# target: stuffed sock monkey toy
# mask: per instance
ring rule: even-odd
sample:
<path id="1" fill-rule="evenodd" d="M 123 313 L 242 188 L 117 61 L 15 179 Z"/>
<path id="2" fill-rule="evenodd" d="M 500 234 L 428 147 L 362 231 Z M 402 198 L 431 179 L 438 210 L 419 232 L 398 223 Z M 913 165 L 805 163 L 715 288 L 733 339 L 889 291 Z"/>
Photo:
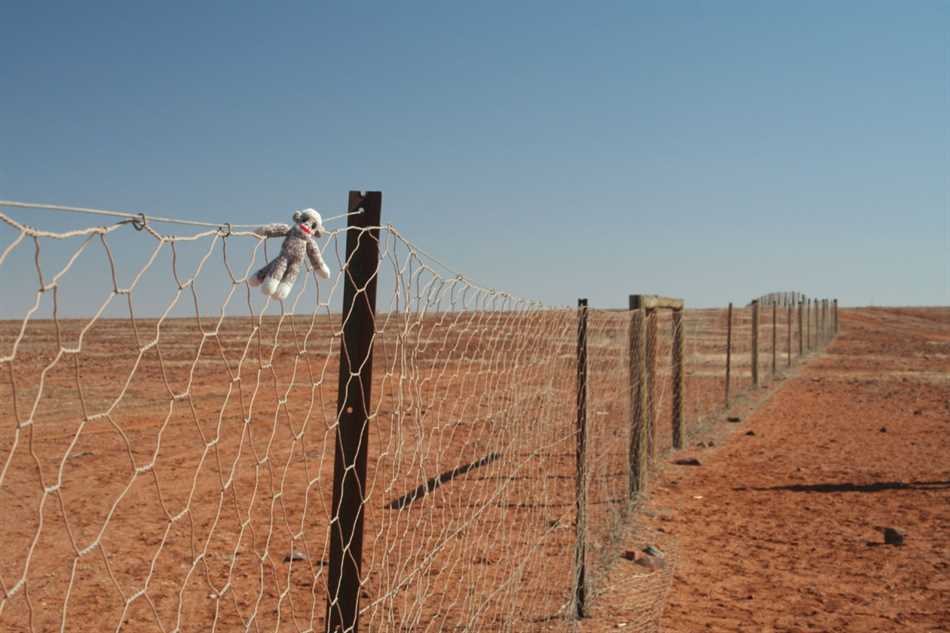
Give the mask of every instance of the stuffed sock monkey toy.
<path id="1" fill-rule="evenodd" d="M 267 237 L 285 237 L 279 255 L 251 276 L 248 281 L 251 286 L 260 286 L 264 294 L 282 300 L 288 296 L 300 272 L 306 257 L 320 278 L 329 278 L 330 272 L 314 240 L 325 233 L 320 214 L 312 208 L 293 212 L 294 227 L 283 224 L 272 224 L 256 229 L 255 233 Z"/>

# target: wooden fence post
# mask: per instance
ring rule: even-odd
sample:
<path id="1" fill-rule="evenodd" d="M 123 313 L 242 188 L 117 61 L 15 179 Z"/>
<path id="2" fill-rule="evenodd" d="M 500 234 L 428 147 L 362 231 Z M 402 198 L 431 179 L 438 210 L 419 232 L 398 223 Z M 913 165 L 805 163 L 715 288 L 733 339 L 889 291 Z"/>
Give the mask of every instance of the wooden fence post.
<path id="1" fill-rule="evenodd" d="M 826 344 L 831 339 L 829 326 L 830 318 L 829 320 L 830 312 L 829 307 L 830 303 L 829 299 L 823 299 L 823 315 L 822 319 L 823 323 L 823 331 Z"/>
<path id="2" fill-rule="evenodd" d="M 630 410 L 629 465 L 629 501 L 634 501 L 641 492 L 645 490 L 647 473 L 647 434 L 648 430 L 646 416 L 646 313 L 645 309 L 635 307 L 635 298 L 631 294 L 630 299 L 631 320 L 629 336 L 629 369 L 631 405 Z"/>
<path id="3" fill-rule="evenodd" d="M 657 368 L 656 350 L 657 340 L 657 324 L 658 316 L 656 308 L 646 310 L 646 371 L 647 400 L 648 448 L 649 458 L 651 463 L 655 460 L 656 452 L 656 396 Z"/>
<path id="4" fill-rule="evenodd" d="M 672 315 L 673 338 L 672 344 L 672 440 L 674 449 L 681 449 L 685 447 L 685 429 L 684 406 L 685 402 L 684 385 L 684 350 L 685 328 L 683 324 L 683 308 L 673 310 Z"/>
<path id="5" fill-rule="evenodd" d="M 574 614 L 578 619 L 587 616 L 587 598 L 589 594 L 589 583 L 586 568 L 587 514 L 587 468 L 586 451 L 588 431 L 587 427 L 588 369 L 587 328 L 588 304 L 587 299 L 578 299 L 577 370 L 576 423 L 576 500 L 574 586 Z"/>
<path id="6" fill-rule="evenodd" d="M 775 378 L 777 371 L 777 306 L 774 302 L 772 305 L 772 350 L 771 348 L 772 356 L 772 377 Z"/>
<path id="7" fill-rule="evenodd" d="M 836 297 L 833 301 L 833 314 L 834 326 L 833 331 L 836 336 L 838 332 L 838 300 Z"/>
<path id="8" fill-rule="evenodd" d="M 751 305 L 752 311 L 751 351 L 751 361 L 752 381 L 754 386 L 759 386 L 758 363 L 758 300 L 753 300 Z"/>
<path id="9" fill-rule="evenodd" d="M 811 299 L 806 299 L 805 315 L 806 343 L 806 349 L 811 352 L 812 346 L 811 322 L 812 312 L 812 303 Z"/>
<path id="10" fill-rule="evenodd" d="M 364 515 L 363 511 L 368 449 L 368 421 L 371 402 L 373 341 L 375 332 L 376 284 L 379 253 L 379 229 L 381 213 L 381 192 L 362 192 L 350 191 L 348 203 L 348 218 L 342 312 L 342 335 L 339 367 L 336 444 L 335 448 L 330 533 L 330 547 L 328 568 L 327 615 L 328 630 L 332 633 L 358 632 L 358 624 Z"/>
<path id="11" fill-rule="evenodd" d="M 791 367 L 792 357 L 792 327 L 793 309 L 790 302 L 787 306 L 787 367 Z"/>
<path id="12" fill-rule="evenodd" d="M 731 357 L 732 327 L 733 305 L 730 301 L 728 306 L 727 327 L 726 356 L 725 383 L 725 406 L 729 407 L 731 374 Z"/>
<path id="13" fill-rule="evenodd" d="M 799 299 L 797 315 L 798 319 L 798 345 L 799 349 L 798 354 L 800 358 L 804 355 L 804 331 L 803 327 L 804 305 L 804 299 Z"/>
<path id="14" fill-rule="evenodd" d="M 833 328 L 832 299 L 826 299 L 826 328 L 827 336 L 829 343 L 833 336 Z"/>

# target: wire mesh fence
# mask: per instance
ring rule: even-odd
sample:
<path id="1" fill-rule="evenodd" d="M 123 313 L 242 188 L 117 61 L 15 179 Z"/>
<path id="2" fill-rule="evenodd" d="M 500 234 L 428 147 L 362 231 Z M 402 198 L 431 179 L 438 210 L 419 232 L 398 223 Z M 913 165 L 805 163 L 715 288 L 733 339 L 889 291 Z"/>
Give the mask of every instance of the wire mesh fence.
<path id="1" fill-rule="evenodd" d="M 683 407 L 687 426 L 723 407 L 726 312 L 686 309 L 676 323 L 668 309 L 646 314 L 648 385 L 632 371 L 634 310 L 590 310 L 586 341 L 586 468 L 578 469 L 578 311 L 548 307 L 472 283 L 427 255 L 391 225 L 352 226 L 328 231 L 320 247 L 332 273 L 327 280 L 308 270 L 283 302 L 259 294 L 247 281 L 275 252 L 261 234 L 221 227 L 181 236 L 165 235 L 143 220 L 56 232 L 36 228 L 0 212 L 0 260 L 8 320 L 0 322 L 0 498 L 6 530 L 0 549 L 0 629 L 14 631 L 322 631 L 335 628 L 353 598 L 361 631 L 561 630 L 576 611 L 578 508 L 585 514 L 584 562 L 594 594 L 608 579 L 631 508 L 631 447 L 637 433 L 636 394 L 645 394 L 651 458 L 674 446 L 673 333 L 683 333 Z M 733 311 L 732 393 L 751 386 L 751 316 L 745 307 Z M 364 335 L 370 351 L 357 353 L 346 333 L 373 294 L 375 311 Z M 350 241 L 374 244 L 369 276 L 359 282 Z M 661 595 L 672 577 L 669 570 L 642 585 Z M 771 355 L 759 351 L 760 376 L 770 377 Z M 346 452 L 346 437 L 353 438 L 365 464 Z M 771 345 L 770 320 L 758 339 Z M 358 536 L 346 526 L 357 519 L 362 527 Z M 663 601 L 652 599 L 650 623 Z M 774 331 L 788 331 L 787 312 Z M 359 585 L 346 587 L 350 567 Z"/>

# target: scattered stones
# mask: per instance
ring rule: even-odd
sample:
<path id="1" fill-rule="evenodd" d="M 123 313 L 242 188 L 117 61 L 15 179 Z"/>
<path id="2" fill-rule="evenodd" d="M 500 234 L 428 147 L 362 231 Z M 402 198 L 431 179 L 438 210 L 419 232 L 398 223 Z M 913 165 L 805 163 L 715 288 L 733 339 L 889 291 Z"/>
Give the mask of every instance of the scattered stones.
<path id="1" fill-rule="evenodd" d="M 652 570 L 663 569 L 666 565 L 665 556 L 663 552 L 654 546 L 649 546 L 644 548 L 639 558 L 635 562 L 635 563 Z"/>
<path id="2" fill-rule="evenodd" d="M 905 534 L 896 528 L 887 527 L 883 529 L 884 544 L 899 546 L 904 545 L 905 539 Z"/>
<path id="3" fill-rule="evenodd" d="M 626 550 L 620 556 L 639 565 L 654 570 L 661 569 L 666 567 L 666 556 L 660 548 L 653 545 L 648 545 L 641 550 L 630 549 Z"/>
<path id="4" fill-rule="evenodd" d="M 731 416 L 727 417 L 727 419 L 728 423 L 729 422 L 737 423 L 741 421 L 741 417 L 739 416 Z"/>
<path id="5" fill-rule="evenodd" d="M 303 561 L 307 559 L 306 553 L 297 550 L 293 550 L 284 557 L 284 562 Z"/>
<path id="6" fill-rule="evenodd" d="M 678 465 L 691 466 L 701 466 L 701 461 L 694 457 L 688 457 L 686 458 L 681 458 L 675 459 L 673 463 Z"/>
<path id="7" fill-rule="evenodd" d="M 648 546 L 640 550 L 627 550 L 623 552 L 621 556 L 626 559 L 652 570 L 663 569 L 666 565 L 665 556 L 662 551 L 653 546 Z"/>
<path id="8" fill-rule="evenodd" d="M 750 431 L 745 432 L 745 435 L 748 436 L 754 436 L 756 435 L 755 432 L 750 430 Z"/>
<path id="9" fill-rule="evenodd" d="M 912 412 L 914 416 L 918 416 L 922 415 L 923 412 L 922 409 L 916 409 Z"/>
<path id="10" fill-rule="evenodd" d="M 888 432 L 887 431 L 887 429 L 885 426 L 881 426 L 883 427 L 880 427 L 879 432 L 884 433 Z"/>

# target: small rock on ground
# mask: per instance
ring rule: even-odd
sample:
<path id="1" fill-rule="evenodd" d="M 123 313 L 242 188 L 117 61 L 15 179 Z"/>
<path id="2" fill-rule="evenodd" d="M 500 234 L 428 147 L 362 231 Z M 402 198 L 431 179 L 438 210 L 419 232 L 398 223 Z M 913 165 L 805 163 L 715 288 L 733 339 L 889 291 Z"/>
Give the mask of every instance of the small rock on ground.
<path id="1" fill-rule="evenodd" d="M 681 458 L 675 459 L 673 463 L 678 465 L 691 466 L 701 466 L 701 461 L 694 457 L 689 457 L 687 458 Z"/>
<path id="2" fill-rule="evenodd" d="M 900 530 L 890 527 L 883 528 L 883 535 L 885 544 L 899 546 L 904 544 L 905 536 Z"/>

